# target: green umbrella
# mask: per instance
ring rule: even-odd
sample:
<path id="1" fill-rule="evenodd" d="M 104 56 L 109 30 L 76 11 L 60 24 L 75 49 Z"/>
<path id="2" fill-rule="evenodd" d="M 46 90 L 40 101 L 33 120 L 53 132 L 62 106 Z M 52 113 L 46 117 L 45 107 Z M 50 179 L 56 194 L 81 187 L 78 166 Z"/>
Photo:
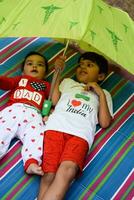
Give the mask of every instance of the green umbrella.
<path id="1" fill-rule="evenodd" d="M 26 0 L 0 0 L 0 37 L 29 37 L 33 36 L 71 39 L 76 41 L 80 47 L 87 51 L 91 51 L 90 50 L 98 52 L 104 55 L 108 58 L 122 66 L 127 70 L 132 73 L 134 72 L 134 63 L 133 59 L 134 45 L 134 23 L 128 14 L 116 8 L 114 8 L 108 5 L 101 0 L 45 0 L 32 1 Z"/>
<path id="2" fill-rule="evenodd" d="M 100 0 L 70 0 L 63 1 L 61 0 L 40 0 L 36 1 L 22 0 L 15 0 L 11 2 L 10 0 L 0 0 L 0 36 L 3 37 L 19 37 L 17 36 L 24 37 L 39 36 L 56 38 L 62 40 L 67 39 L 75 41 L 75 46 L 79 46 L 86 51 L 95 51 L 100 53 L 119 64 L 126 68 L 129 72 L 134 73 L 134 68 L 133 56 L 134 48 L 133 42 L 134 34 L 134 23 L 128 15 L 128 14 L 118 9 L 112 7 L 106 4 Z M 51 107 L 51 99 L 53 88 L 56 78 L 57 74 L 55 74 L 53 79 L 52 84 L 50 95 L 48 101 L 45 102 L 43 111 L 43 115 L 47 115 L 50 107 Z"/>

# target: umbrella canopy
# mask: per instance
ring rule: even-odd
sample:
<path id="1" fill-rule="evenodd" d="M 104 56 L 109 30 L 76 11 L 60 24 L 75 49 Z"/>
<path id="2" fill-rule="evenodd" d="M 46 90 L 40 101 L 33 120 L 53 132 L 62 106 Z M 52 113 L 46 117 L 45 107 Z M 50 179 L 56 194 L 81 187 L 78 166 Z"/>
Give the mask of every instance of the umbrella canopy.
<path id="1" fill-rule="evenodd" d="M 101 0 L 71 0 L 67 0 L 63 1 L 59 0 L 40 0 L 36 1 L 22 0 L 14 0 L 13 2 L 10 0 L 0 0 L 0 37 L 29 37 L 33 36 L 71 39 L 76 41 L 80 47 L 87 51 L 95 51 L 100 53 L 104 55 L 108 58 L 114 61 L 125 68 L 128 72 L 134 73 L 134 62 L 133 58 L 134 46 L 134 23 L 128 14 L 116 8 L 114 8 L 108 5 Z"/>

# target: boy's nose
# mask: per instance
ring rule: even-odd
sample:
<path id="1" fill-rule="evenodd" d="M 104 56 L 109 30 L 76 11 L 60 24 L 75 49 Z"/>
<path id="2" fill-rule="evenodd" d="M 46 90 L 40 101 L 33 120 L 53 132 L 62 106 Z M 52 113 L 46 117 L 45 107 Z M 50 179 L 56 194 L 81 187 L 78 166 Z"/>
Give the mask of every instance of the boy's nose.
<path id="1" fill-rule="evenodd" d="M 86 68 L 86 65 L 82 64 L 81 67 L 82 68 Z"/>

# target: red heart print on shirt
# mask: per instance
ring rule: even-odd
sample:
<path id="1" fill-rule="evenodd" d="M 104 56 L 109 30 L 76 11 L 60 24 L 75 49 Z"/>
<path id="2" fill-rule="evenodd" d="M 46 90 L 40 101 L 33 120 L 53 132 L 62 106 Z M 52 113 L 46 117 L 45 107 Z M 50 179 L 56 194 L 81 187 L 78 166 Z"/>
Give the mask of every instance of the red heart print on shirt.
<path id="1" fill-rule="evenodd" d="M 11 131 L 11 129 L 10 128 L 6 128 L 6 130 Z"/>
<path id="2" fill-rule="evenodd" d="M 80 106 L 81 105 L 81 101 L 73 100 L 71 102 L 74 107 Z"/>
<path id="3" fill-rule="evenodd" d="M 31 139 L 32 142 L 35 142 L 35 139 Z"/>
<path id="4" fill-rule="evenodd" d="M 23 122 L 26 123 L 28 122 L 25 118 Z"/>

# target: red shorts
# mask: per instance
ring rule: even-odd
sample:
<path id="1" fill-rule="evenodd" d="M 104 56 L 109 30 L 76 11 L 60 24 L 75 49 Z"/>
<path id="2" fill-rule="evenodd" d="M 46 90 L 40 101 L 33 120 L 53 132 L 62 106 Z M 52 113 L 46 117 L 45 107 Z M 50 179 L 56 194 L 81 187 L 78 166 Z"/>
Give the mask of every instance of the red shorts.
<path id="1" fill-rule="evenodd" d="M 84 164 L 85 158 L 89 149 L 88 144 L 85 140 L 79 137 L 67 134 L 62 132 L 54 131 L 46 131 L 44 141 L 44 146 L 43 163 L 42 165 L 44 173 L 45 172 L 51 172 L 55 173 L 57 170 L 61 162 L 66 161 L 72 161 L 76 163 L 79 167 L 81 171 L 82 171 Z"/>

